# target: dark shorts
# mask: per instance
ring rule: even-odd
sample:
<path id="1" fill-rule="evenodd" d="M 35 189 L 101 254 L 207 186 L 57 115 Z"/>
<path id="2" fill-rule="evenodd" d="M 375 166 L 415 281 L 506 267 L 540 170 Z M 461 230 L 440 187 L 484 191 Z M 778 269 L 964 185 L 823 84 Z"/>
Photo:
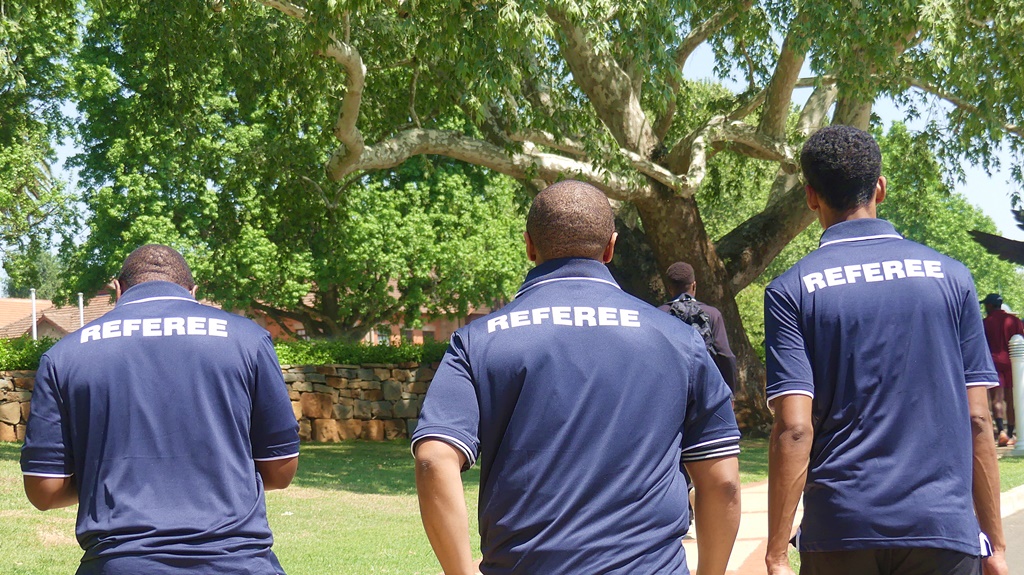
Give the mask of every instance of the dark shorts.
<path id="1" fill-rule="evenodd" d="M 818 552 L 801 552 L 800 575 L 982 575 L 982 557 L 944 549 L 926 548 L 888 548 L 850 551 Z"/>

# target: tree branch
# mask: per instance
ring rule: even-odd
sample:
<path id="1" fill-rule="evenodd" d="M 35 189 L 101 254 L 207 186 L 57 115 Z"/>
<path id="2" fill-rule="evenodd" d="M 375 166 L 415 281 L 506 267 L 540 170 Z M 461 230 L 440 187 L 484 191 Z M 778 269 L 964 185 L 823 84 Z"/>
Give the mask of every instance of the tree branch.
<path id="1" fill-rule="evenodd" d="M 716 252 L 724 263 L 732 292 L 737 293 L 757 278 L 784 247 L 814 219 L 814 213 L 805 208 L 804 187 L 801 177 L 795 172 L 788 173 L 781 168 L 772 188 L 766 208 L 729 232 L 716 245 Z M 826 83 L 818 86 L 809 98 L 800 115 L 797 126 L 799 133 L 806 137 L 824 125 L 828 118 L 827 113 L 836 97 L 836 89 L 833 83 Z"/>
<path id="2" fill-rule="evenodd" d="M 744 122 L 730 119 L 725 116 L 716 116 L 675 145 L 665 157 L 664 164 L 674 173 L 686 173 L 688 186 L 695 190 L 700 184 L 705 176 L 707 163 L 716 152 L 707 150 L 708 145 L 732 144 L 737 146 L 737 151 L 749 157 L 777 162 L 785 173 L 792 173 L 798 170 L 796 158 L 796 150 L 787 144 L 784 138 L 778 139 L 767 137 L 759 133 L 756 128 Z"/>
<path id="3" fill-rule="evenodd" d="M 679 177 L 663 167 L 628 150 L 620 149 L 616 152 L 628 159 L 632 167 L 645 175 L 686 196 L 690 195 L 692 187 L 688 179 Z M 510 135 L 510 139 L 514 141 L 548 147 L 577 157 L 583 160 L 587 160 L 587 153 L 582 142 L 566 138 L 559 139 L 550 133 L 539 131 L 534 131 L 526 133 Z"/>
<path id="4" fill-rule="evenodd" d="M 957 108 L 981 117 L 986 117 L 988 114 L 982 112 L 981 108 L 959 97 L 947 92 L 936 86 L 917 78 L 907 78 L 909 85 L 937 97 L 950 103 Z M 1024 138 L 1024 127 L 996 120 L 1000 125 L 1003 130 L 1011 134 Z"/>
<path id="5" fill-rule="evenodd" d="M 691 54 L 712 35 L 730 23 L 742 12 L 748 10 L 753 5 L 753 0 L 740 0 L 724 8 L 693 28 L 676 49 L 674 60 L 679 77 L 681 77 L 683 68 Z M 676 109 L 675 97 L 680 89 L 680 83 L 674 74 L 669 81 L 673 96 L 665 113 L 655 123 L 654 134 L 658 142 L 663 141 L 672 125 Z"/>
<path id="6" fill-rule="evenodd" d="M 639 95 L 634 89 L 631 78 L 614 59 L 609 51 L 599 51 L 589 41 L 584 30 L 576 26 L 567 15 L 556 6 L 549 4 L 546 9 L 548 15 L 562 30 L 559 41 L 563 54 L 575 81 L 586 95 L 597 114 L 621 147 L 632 151 L 648 158 L 655 144 L 650 124 L 641 105 Z"/>
<path id="7" fill-rule="evenodd" d="M 413 128 L 405 131 L 389 139 L 367 147 L 358 162 L 348 165 L 348 172 L 391 168 L 400 164 L 416 154 L 440 155 L 482 166 L 518 179 L 534 179 L 538 177 L 549 181 L 568 176 L 589 182 L 613 199 L 626 201 L 651 193 L 643 181 L 634 182 L 587 162 L 555 154 L 541 152 L 528 143 L 521 152 L 512 152 L 488 142 L 473 138 L 458 132 Z"/>
<path id="8" fill-rule="evenodd" d="M 365 86 L 366 67 L 358 51 L 351 45 L 331 35 L 330 40 L 322 55 L 332 59 L 346 70 L 346 90 L 333 132 L 341 144 L 332 154 L 326 167 L 331 179 L 338 180 L 348 173 L 348 167 L 358 161 L 365 148 L 365 143 L 362 135 L 357 126 L 363 90 Z M 257 0 L 262 4 L 290 17 L 305 21 L 308 17 L 308 11 L 286 0 Z"/>
<path id="9" fill-rule="evenodd" d="M 807 17 L 802 11 L 790 24 L 788 32 L 783 44 L 775 70 L 768 86 L 758 132 L 767 138 L 784 138 L 786 123 L 790 113 L 793 92 L 805 59 L 807 45 L 803 30 Z"/>

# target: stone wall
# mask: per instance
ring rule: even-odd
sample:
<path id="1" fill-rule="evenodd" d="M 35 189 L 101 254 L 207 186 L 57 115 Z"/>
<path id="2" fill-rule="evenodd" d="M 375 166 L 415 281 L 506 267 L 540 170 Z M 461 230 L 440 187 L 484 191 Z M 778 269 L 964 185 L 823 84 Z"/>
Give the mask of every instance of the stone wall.
<path id="1" fill-rule="evenodd" d="M 19 441 L 24 439 L 26 422 L 28 418 L 31 395 L 34 383 L 35 371 L 0 371 L 0 441 Z"/>
<path id="2" fill-rule="evenodd" d="M 351 365 L 281 366 L 302 441 L 332 442 L 357 438 L 378 441 L 410 436 L 415 427 L 424 395 L 434 375 L 437 364 L 406 363 L 397 365 L 379 364 Z M 18 441 L 24 438 L 35 371 L 0 371 L 0 441 Z"/>
<path id="3" fill-rule="evenodd" d="M 396 365 L 377 364 L 353 365 L 289 366 L 282 367 L 294 411 L 300 426 L 300 439 L 306 441 L 331 442 L 355 438 L 379 440 L 409 437 L 415 428 L 424 396 L 438 364 L 426 365 L 411 363 Z"/>

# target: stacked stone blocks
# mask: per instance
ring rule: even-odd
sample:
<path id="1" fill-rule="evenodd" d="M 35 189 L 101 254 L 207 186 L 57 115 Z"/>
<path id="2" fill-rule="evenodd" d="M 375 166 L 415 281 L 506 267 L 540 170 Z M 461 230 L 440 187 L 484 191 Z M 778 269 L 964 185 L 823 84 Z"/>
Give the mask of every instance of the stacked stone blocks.
<path id="1" fill-rule="evenodd" d="M 31 395 L 34 383 L 35 371 L 6 371 L 0 373 L 0 441 L 19 441 L 24 439 L 26 424 L 28 419 Z"/>
<path id="2" fill-rule="evenodd" d="M 282 371 L 302 441 L 335 442 L 350 439 L 382 440 L 409 437 L 415 428 L 424 396 L 438 364 L 405 363 L 396 365 L 386 364 L 296 366 L 282 365 Z M 35 371 L 9 371 L 0 373 L 0 441 L 18 441 L 24 438 Z"/>

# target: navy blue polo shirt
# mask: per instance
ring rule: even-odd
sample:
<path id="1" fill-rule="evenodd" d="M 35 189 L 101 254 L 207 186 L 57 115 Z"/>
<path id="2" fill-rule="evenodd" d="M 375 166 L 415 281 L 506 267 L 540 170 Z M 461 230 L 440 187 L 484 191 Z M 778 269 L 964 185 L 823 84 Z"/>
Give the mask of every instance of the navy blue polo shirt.
<path id="1" fill-rule="evenodd" d="M 198 303 L 184 288 L 169 282 L 146 282 L 126 290 L 112 311 L 61 340 L 42 357 L 37 374 L 21 462 L 23 474 L 52 477 L 73 476 L 80 493 L 76 534 L 85 553 L 79 573 L 205 574 L 212 573 L 283 574 L 273 551 L 262 485 L 253 461 L 290 458 L 298 455 L 297 425 L 269 334 L 250 320 Z"/>
<path id="2" fill-rule="evenodd" d="M 479 518 L 484 574 L 688 573 L 680 540 L 688 527 L 687 487 L 678 462 L 737 455 L 739 434 L 731 407 L 730 393 L 696 329 L 623 292 L 602 263 L 587 259 L 561 259 L 543 263 L 531 271 L 513 303 L 457 331 L 428 391 L 412 444 L 428 438 L 443 440 L 463 452 L 470 466 L 479 458 L 481 465 Z"/>
<path id="3" fill-rule="evenodd" d="M 791 393 L 812 396 L 814 436 L 804 497 L 804 513 L 797 544 L 800 551 L 827 551 L 895 547 L 945 548 L 973 555 L 982 554 L 980 528 L 974 514 L 972 495 L 972 437 L 967 395 L 968 386 L 992 386 L 997 381 L 986 341 L 972 277 L 964 265 L 929 248 L 902 238 L 887 221 L 863 218 L 833 225 L 823 233 L 819 247 L 768 286 L 765 296 L 768 400 Z"/>

